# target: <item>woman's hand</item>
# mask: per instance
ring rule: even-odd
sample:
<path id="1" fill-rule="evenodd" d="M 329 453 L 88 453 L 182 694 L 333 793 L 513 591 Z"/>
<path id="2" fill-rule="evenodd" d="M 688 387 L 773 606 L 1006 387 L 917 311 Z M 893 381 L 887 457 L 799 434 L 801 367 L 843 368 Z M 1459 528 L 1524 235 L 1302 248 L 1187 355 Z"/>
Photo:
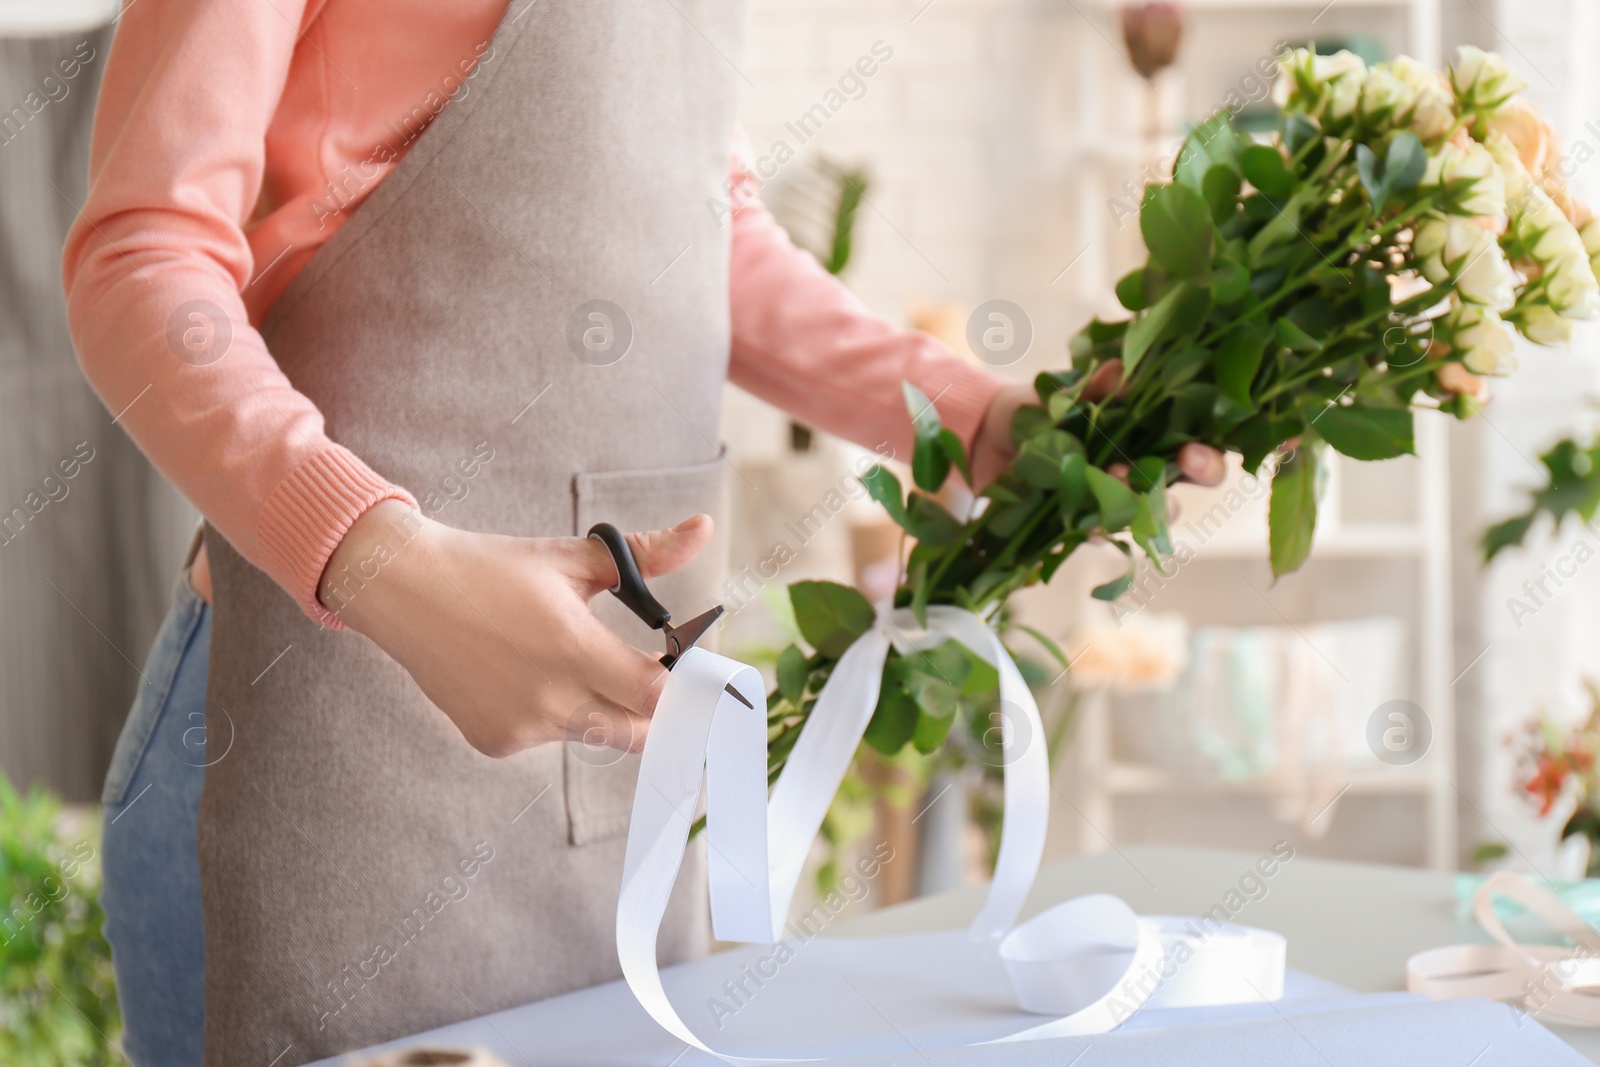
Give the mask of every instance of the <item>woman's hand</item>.
<path id="1" fill-rule="evenodd" d="M 1015 383 L 1002 389 L 990 406 L 974 442 L 972 462 L 972 472 L 977 487 L 982 488 L 1004 471 L 1016 455 L 1011 439 L 1011 423 L 1019 407 L 1038 404 L 1037 395 L 1031 383 Z M 1180 449 L 1177 462 L 1185 480 L 1206 486 L 1215 486 L 1221 483 L 1227 472 L 1223 453 L 1211 446 L 1190 442 Z M 1103 399 L 1120 389 L 1122 384 L 1122 362 L 1114 358 L 1102 364 L 1090 379 L 1085 390 L 1085 396 L 1093 401 Z M 1126 464 L 1114 464 L 1109 472 L 1124 478 L 1128 470 Z"/>
<path id="2" fill-rule="evenodd" d="M 539 744 L 571 739 L 639 751 L 667 674 L 654 657 L 617 638 L 589 611 L 589 601 L 615 584 L 618 574 L 607 550 L 588 538 L 519 538 L 462 531 L 428 520 L 400 501 L 388 500 L 366 511 L 339 545 L 324 572 L 322 603 L 403 666 L 430 700 L 448 716 L 473 747 L 490 756 L 503 757 Z M 680 569 L 698 555 L 712 536 L 712 520 L 702 513 L 670 529 L 627 535 L 645 579 Z M 596 721 L 613 726 L 597 738 Z"/>

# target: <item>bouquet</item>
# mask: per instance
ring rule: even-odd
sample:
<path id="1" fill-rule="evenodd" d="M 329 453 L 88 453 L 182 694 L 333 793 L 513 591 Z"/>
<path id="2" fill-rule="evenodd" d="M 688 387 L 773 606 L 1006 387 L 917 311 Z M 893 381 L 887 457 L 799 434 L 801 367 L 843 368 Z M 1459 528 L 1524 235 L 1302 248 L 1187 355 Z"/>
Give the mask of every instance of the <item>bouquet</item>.
<path id="1" fill-rule="evenodd" d="M 1600 290 L 1584 240 L 1596 229 L 1579 206 L 1539 184 L 1549 135 L 1537 115 L 1514 98 L 1526 85 L 1495 55 L 1465 47 L 1443 76 L 1404 57 L 1369 68 L 1349 52 L 1326 57 L 1294 50 L 1282 60 L 1278 130 L 1264 142 L 1237 133 L 1222 112 L 1194 128 L 1177 154 L 1171 181 L 1147 186 L 1138 219 L 1150 258 L 1115 286 L 1127 319 L 1091 322 L 1071 340 L 1071 369 L 1037 376 L 1038 406 L 1020 409 L 1011 428 L 1017 456 L 964 516 L 950 513 L 934 496 L 954 471 L 971 484 L 967 454 L 922 393 L 904 386 L 915 429 L 910 488 L 880 465 L 863 476 L 867 490 L 913 542 L 893 603 L 924 623 L 930 605 L 954 605 L 1006 627 L 1006 599 L 1019 589 L 1049 580 L 1073 552 L 1094 538 L 1114 544 L 1128 559 L 1128 571 L 1092 592 L 1113 601 L 1133 583 L 1140 554 L 1159 570 L 1172 552 L 1165 493 L 1178 476 L 1177 451 L 1192 441 L 1239 453 L 1251 472 L 1276 456 L 1269 509 L 1269 557 L 1275 576 L 1296 570 L 1309 554 L 1317 519 L 1319 459 L 1328 448 L 1360 461 L 1412 454 L 1414 409 L 1435 408 L 1468 418 L 1488 399 L 1485 378 L 1513 370 L 1511 329 L 1544 345 L 1566 340 L 1572 321 L 1600 312 Z M 882 753 L 939 748 L 963 709 L 981 714 L 995 691 L 995 670 L 957 643 L 890 655 L 865 741 Z M 873 605 L 848 585 L 805 580 L 788 590 L 803 642 L 781 652 L 769 704 L 769 775 L 779 773 L 840 656 L 878 617 Z M 1066 669 L 1067 659 L 1046 635 L 1029 631 Z M 1110 376 L 1122 384 L 1108 397 L 1089 386 Z"/>

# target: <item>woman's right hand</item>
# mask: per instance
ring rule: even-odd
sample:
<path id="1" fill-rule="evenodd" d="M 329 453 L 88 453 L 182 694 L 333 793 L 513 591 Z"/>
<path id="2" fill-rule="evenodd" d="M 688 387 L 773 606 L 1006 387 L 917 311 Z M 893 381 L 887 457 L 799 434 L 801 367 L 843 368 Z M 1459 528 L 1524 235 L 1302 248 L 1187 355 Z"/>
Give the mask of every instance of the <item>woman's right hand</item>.
<path id="1" fill-rule="evenodd" d="M 642 749 L 650 718 L 668 674 L 655 657 L 620 640 L 589 611 L 588 602 L 614 585 L 618 577 L 609 553 L 599 542 L 585 538 L 520 538 L 462 531 L 427 519 L 403 502 L 388 499 L 365 512 L 340 543 L 323 574 L 322 604 L 403 666 L 427 696 L 480 752 L 499 758 L 545 742 L 579 739 L 634 751 Z M 696 557 L 712 536 L 712 520 L 703 513 L 669 529 L 627 535 L 645 579 L 679 570 Z"/>

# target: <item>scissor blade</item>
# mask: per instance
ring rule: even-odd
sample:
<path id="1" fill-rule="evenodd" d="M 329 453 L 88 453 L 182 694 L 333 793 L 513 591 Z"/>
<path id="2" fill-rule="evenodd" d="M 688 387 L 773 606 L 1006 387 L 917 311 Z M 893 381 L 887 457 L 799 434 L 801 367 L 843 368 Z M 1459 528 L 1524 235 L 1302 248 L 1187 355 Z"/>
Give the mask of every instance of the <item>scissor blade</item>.
<path id="1" fill-rule="evenodd" d="M 698 641 L 724 613 L 725 609 L 721 604 L 689 620 L 681 625 L 667 624 L 664 629 L 674 661 L 695 645 Z"/>
<path id="2" fill-rule="evenodd" d="M 662 661 L 670 669 L 724 613 L 725 609 L 721 604 L 679 626 L 673 626 L 669 623 L 665 628 L 669 647 L 675 650 Z M 723 688 L 748 708 L 754 710 L 750 702 L 730 684 Z"/>

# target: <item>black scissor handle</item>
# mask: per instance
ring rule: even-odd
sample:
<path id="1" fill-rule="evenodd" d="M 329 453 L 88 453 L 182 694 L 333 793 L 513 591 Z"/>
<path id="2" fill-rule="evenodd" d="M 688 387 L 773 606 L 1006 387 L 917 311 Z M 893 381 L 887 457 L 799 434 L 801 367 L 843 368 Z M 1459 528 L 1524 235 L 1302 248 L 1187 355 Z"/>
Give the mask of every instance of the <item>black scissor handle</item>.
<path id="1" fill-rule="evenodd" d="M 591 527 L 587 536 L 599 540 L 609 551 L 619 575 L 618 582 L 610 591 L 652 629 L 661 629 L 671 620 L 670 612 L 655 599 L 644 582 L 631 548 L 624 535 L 614 525 L 602 522 Z"/>

